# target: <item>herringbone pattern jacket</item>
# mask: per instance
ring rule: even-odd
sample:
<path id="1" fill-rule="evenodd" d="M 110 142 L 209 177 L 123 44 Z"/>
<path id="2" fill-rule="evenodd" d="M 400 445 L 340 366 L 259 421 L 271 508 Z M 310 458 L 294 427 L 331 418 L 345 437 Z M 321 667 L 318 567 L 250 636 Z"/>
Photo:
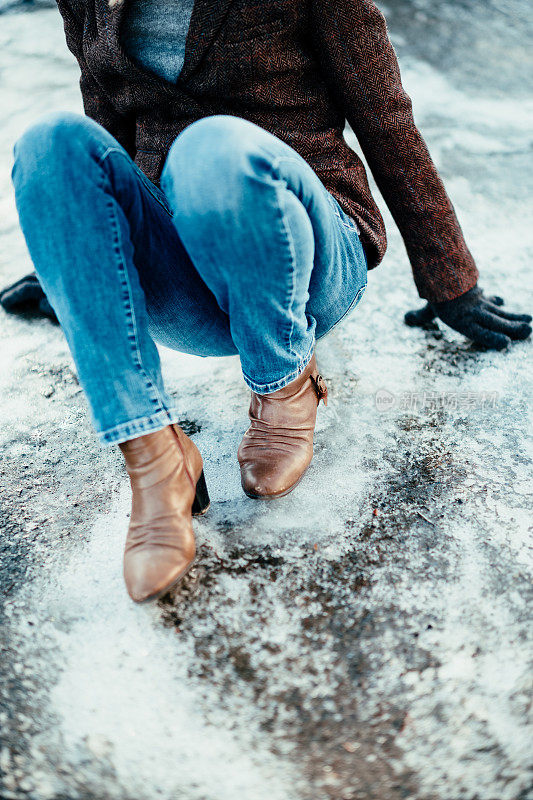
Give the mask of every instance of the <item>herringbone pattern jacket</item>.
<path id="1" fill-rule="evenodd" d="M 247 118 L 278 136 L 302 155 L 348 214 L 358 221 L 370 268 L 381 262 L 387 246 L 383 219 L 371 195 L 363 163 L 342 138 L 346 118 L 354 130 L 369 166 L 404 239 L 420 295 L 431 301 L 451 300 L 475 285 L 478 274 L 453 208 L 423 140 L 414 123 L 410 100 L 402 87 L 397 60 L 387 34 L 385 20 L 371 0 L 199 0 L 195 2 L 182 73 L 177 84 L 171 84 L 139 67 L 125 54 L 119 42 L 126 0 L 57 0 L 64 19 L 68 44 L 81 66 L 81 87 L 86 113 L 110 131 L 128 151 L 150 179 L 157 182 L 172 140 L 191 122 L 203 116 L 223 113 Z"/>

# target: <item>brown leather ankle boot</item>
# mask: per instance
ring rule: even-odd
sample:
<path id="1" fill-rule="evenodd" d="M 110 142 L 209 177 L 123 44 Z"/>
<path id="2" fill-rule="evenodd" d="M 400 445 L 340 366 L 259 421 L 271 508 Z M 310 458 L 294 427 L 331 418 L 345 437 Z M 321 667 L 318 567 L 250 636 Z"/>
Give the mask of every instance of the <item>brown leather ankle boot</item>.
<path id="1" fill-rule="evenodd" d="M 124 578 L 128 592 L 133 600 L 140 602 L 161 596 L 184 576 L 194 560 L 196 550 L 192 522 L 192 514 L 204 514 L 210 504 L 203 474 L 203 463 L 199 450 L 177 425 L 170 425 L 165 429 L 119 444 L 124 456 L 132 487 L 132 509 L 124 556 Z"/>
<path id="2" fill-rule="evenodd" d="M 265 499 L 286 495 L 298 484 L 310 463 L 313 455 L 313 437 L 318 404 L 322 398 L 327 405 L 327 388 L 317 369 L 316 360 L 314 354 L 304 372 L 284 388 L 268 395 L 259 395 L 252 392 L 249 414 L 251 425 L 239 446 L 238 457 L 241 469 L 241 480 L 244 491 L 250 498 Z"/>

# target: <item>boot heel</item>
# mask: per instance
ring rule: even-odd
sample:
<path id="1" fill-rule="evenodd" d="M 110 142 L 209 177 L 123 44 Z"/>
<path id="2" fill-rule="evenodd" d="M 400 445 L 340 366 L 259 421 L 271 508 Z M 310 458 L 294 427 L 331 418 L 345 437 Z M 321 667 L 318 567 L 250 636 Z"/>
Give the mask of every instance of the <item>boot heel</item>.
<path id="1" fill-rule="evenodd" d="M 196 485 L 196 493 L 192 508 L 192 516 L 204 515 L 210 506 L 210 500 L 203 470 Z"/>

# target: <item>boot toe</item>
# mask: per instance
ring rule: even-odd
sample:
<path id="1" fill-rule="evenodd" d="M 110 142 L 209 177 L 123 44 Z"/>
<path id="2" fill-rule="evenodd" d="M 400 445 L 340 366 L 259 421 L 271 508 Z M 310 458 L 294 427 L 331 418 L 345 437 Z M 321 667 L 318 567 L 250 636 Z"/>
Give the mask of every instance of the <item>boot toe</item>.
<path id="1" fill-rule="evenodd" d="M 160 596 L 182 577 L 193 562 L 195 554 L 194 547 L 188 553 L 175 553 L 171 559 L 167 553 L 156 554 L 150 553 L 125 556 L 124 564 L 124 579 L 128 593 L 135 602 L 142 602 Z"/>
<path id="2" fill-rule="evenodd" d="M 281 496 L 289 492 L 292 487 L 297 483 L 300 476 L 297 471 L 280 469 L 280 465 L 275 463 L 250 462 L 241 464 L 241 481 L 244 492 L 251 498 L 264 498 Z"/>

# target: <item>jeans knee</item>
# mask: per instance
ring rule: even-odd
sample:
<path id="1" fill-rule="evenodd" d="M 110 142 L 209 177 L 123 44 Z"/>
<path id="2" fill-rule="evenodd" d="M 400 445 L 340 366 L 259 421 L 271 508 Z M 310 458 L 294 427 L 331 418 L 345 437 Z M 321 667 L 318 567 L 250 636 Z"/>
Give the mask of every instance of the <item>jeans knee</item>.
<path id="1" fill-rule="evenodd" d="M 70 112 L 53 112 L 43 116 L 28 128 L 16 142 L 14 148 L 14 158 L 13 179 L 16 184 L 18 178 L 35 180 L 41 177 L 45 177 L 49 167 L 57 163 L 68 163 L 75 148 L 86 148 L 89 139 L 100 126 L 88 117 Z"/>
<path id="2" fill-rule="evenodd" d="M 218 115 L 204 118 L 191 124 L 175 140 L 169 152 L 162 175 L 161 185 L 178 211 L 182 209 L 190 213 L 197 207 L 204 215 L 211 208 L 229 210 L 232 204 L 241 201 L 247 180 L 261 171 L 271 172 L 271 161 L 265 148 L 261 148 L 262 137 L 269 135 L 253 123 L 237 117 L 226 115 Z"/>
<path id="3" fill-rule="evenodd" d="M 47 156 L 59 151 L 64 152 L 74 137 L 79 137 L 86 127 L 87 118 L 81 115 L 68 112 L 52 112 L 40 118 L 28 128 L 17 141 L 15 145 L 15 156 L 16 160 L 28 158 Z"/>

